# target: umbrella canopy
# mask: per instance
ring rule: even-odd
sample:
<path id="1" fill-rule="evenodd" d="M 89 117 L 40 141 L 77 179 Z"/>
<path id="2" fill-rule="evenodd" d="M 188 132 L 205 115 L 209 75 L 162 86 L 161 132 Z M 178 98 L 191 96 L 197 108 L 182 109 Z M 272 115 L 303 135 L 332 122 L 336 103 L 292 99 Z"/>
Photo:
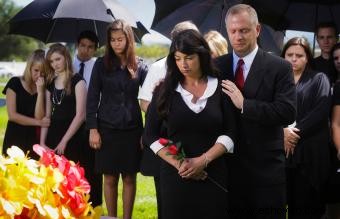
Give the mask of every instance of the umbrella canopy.
<path id="1" fill-rule="evenodd" d="M 268 1 L 264 0 L 244 0 L 243 2 L 252 6 L 255 8 L 259 16 L 260 21 L 269 25 L 276 30 L 294 30 L 301 31 L 314 32 L 316 27 L 319 23 L 326 22 L 334 22 L 336 25 L 338 30 L 340 30 L 340 0 L 276 0 L 274 4 L 268 4 Z"/>
<path id="2" fill-rule="evenodd" d="M 156 11 L 151 28 L 157 31 L 170 38 L 170 34 L 173 27 L 178 23 L 187 20 L 191 20 L 199 29 L 202 33 L 206 32 L 210 30 L 217 30 L 225 35 L 226 31 L 225 30 L 224 18 L 227 10 L 226 0 L 176 0 L 172 1 L 162 0 L 155 0 Z"/>
<path id="3" fill-rule="evenodd" d="M 183 21 L 190 20 L 195 24 L 202 33 L 208 32 L 210 30 L 217 30 L 223 35 L 227 37 L 225 23 L 225 16 L 228 9 L 233 5 L 242 2 L 237 0 L 174 0 L 170 1 L 166 0 L 155 0 L 155 14 L 151 28 L 170 38 L 170 34 L 173 27 L 178 23 Z M 273 52 L 279 55 L 282 44 L 284 35 L 282 32 L 275 32 L 270 27 L 263 25 L 259 40 L 260 45 L 264 50 Z"/>
<path id="4" fill-rule="evenodd" d="M 18 34 L 33 37 L 46 43 L 53 42 L 76 42 L 78 35 L 85 30 L 92 30 L 98 35 L 100 46 L 106 43 L 106 31 L 107 25 L 117 19 L 123 19 L 133 28 L 135 35 L 135 41 L 140 42 L 143 35 L 149 31 L 125 8 L 115 0 L 99 0 L 95 1 L 91 0 L 35 0 L 20 11 L 9 21 L 10 27 L 9 34 Z"/>

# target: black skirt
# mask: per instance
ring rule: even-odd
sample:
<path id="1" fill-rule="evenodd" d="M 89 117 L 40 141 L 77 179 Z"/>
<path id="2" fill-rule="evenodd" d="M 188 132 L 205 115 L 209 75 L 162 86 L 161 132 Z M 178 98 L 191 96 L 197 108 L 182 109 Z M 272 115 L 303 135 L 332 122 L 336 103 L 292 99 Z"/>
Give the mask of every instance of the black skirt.
<path id="1" fill-rule="evenodd" d="M 120 130 L 103 127 L 102 126 L 99 130 L 102 142 L 101 148 L 96 151 L 95 166 L 97 172 L 104 174 L 112 174 L 127 173 L 129 174 L 138 172 L 140 167 L 141 149 L 140 142 L 142 131 L 143 130 L 139 128 L 128 130 Z"/>

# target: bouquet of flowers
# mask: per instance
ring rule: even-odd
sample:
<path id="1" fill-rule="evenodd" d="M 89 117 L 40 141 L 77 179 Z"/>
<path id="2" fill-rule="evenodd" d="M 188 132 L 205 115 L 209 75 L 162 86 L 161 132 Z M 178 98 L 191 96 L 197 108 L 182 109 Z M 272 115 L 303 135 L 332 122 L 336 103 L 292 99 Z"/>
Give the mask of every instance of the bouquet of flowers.
<path id="1" fill-rule="evenodd" d="M 46 218 L 58 219 L 63 218 L 79 218 L 83 219 L 92 218 L 99 218 L 101 213 L 100 207 L 94 209 L 88 201 L 89 199 L 90 186 L 84 175 L 84 169 L 72 161 L 67 160 L 64 156 L 56 155 L 52 150 L 44 148 L 39 145 L 34 145 L 33 149 L 40 157 L 39 161 L 28 158 L 20 148 L 13 146 L 7 150 L 7 156 L 0 155 L 0 217 L 5 219 L 9 218 L 20 219 L 37 218 L 35 219 Z"/>

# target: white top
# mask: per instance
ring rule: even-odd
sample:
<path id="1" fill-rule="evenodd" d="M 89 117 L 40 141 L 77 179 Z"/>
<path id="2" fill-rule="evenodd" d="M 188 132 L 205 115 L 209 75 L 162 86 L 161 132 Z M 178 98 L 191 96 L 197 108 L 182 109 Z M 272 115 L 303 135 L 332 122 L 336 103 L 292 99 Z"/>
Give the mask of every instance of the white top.
<path id="1" fill-rule="evenodd" d="M 92 57 L 92 58 L 85 62 L 84 63 L 84 71 L 83 76 L 85 80 L 86 84 L 86 88 L 88 89 L 90 82 L 90 80 L 92 72 L 93 67 L 95 62 L 97 58 L 96 57 Z M 73 69 L 75 73 L 78 73 L 80 69 L 80 67 L 81 61 L 75 56 L 73 63 Z"/>
<path id="2" fill-rule="evenodd" d="M 234 75 L 237 67 L 237 64 L 239 59 L 243 59 L 244 63 L 243 68 L 244 79 L 246 80 L 247 77 L 251 66 L 258 50 L 258 46 L 256 46 L 256 48 L 250 53 L 244 57 L 238 57 L 233 51 L 233 69 Z"/>
<path id="3" fill-rule="evenodd" d="M 193 112 L 198 113 L 202 111 L 205 108 L 208 98 L 213 95 L 216 90 L 218 85 L 218 81 L 217 78 L 208 77 L 208 80 L 207 87 L 203 95 L 198 99 L 196 103 L 191 102 L 193 95 L 182 87 L 180 83 L 178 85 L 176 89 L 176 91 L 180 93 L 183 99 L 186 104 Z M 227 152 L 232 153 L 234 148 L 234 143 L 230 137 L 226 135 L 222 135 L 217 138 L 216 143 L 220 143 L 221 144 L 225 147 Z M 159 140 L 157 140 L 151 144 L 150 147 L 153 151 L 156 155 L 160 149 L 161 150 L 164 146 L 157 141 Z"/>
<path id="4" fill-rule="evenodd" d="M 165 78 L 166 72 L 166 57 L 163 58 L 153 63 L 150 67 L 147 75 L 139 92 L 138 99 L 145 100 L 151 102 L 151 101 L 153 94 L 154 89 L 159 82 Z"/>
<path id="5" fill-rule="evenodd" d="M 178 85 L 176 89 L 177 92 L 180 93 L 182 98 L 186 104 L 192 111 L 196 113 L 200 113 L 205 108 L 207 101 L 208 98 L 213 95 L 217 88 L 218 82 L 219 81 L 215 78 L 213 78 L 208 76 L 207 88 L 205 90 L 203 94 L 200 98 L 197 99 L 196 103 L 193 103 L 192 100 L 195 97 L 190 92 L 184 89 L 180 83 Z"/>

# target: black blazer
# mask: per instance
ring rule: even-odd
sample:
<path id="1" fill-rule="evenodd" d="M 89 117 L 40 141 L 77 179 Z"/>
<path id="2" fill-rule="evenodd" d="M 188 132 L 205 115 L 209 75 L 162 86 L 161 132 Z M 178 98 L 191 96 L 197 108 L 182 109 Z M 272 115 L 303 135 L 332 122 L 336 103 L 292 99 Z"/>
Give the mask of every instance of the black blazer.
<path id="1" fill-rule="evenodd" d="M 267 53 L 258 49 L 245 82 L 243 93 L 244 98 L 243 113 L 239 112 L 238 125 L 238 136 L 230 166 L 231 172 L 230 183 L 242 184 L 247 185 L 251 184 L 256 186 L 271 185 L 285 183 L 285 159 L 283 139 L 283 127 L 288 125 L 294 122 L 296 115 L 296 92 L 293 77 L 292 69 L 289 63 L 281 58 Z M 222 79 L 228 79 L 234 82 L 233 63 L 233 57 L 231 53 L 218 58 L 215 63 L 222 74 Z"/>

